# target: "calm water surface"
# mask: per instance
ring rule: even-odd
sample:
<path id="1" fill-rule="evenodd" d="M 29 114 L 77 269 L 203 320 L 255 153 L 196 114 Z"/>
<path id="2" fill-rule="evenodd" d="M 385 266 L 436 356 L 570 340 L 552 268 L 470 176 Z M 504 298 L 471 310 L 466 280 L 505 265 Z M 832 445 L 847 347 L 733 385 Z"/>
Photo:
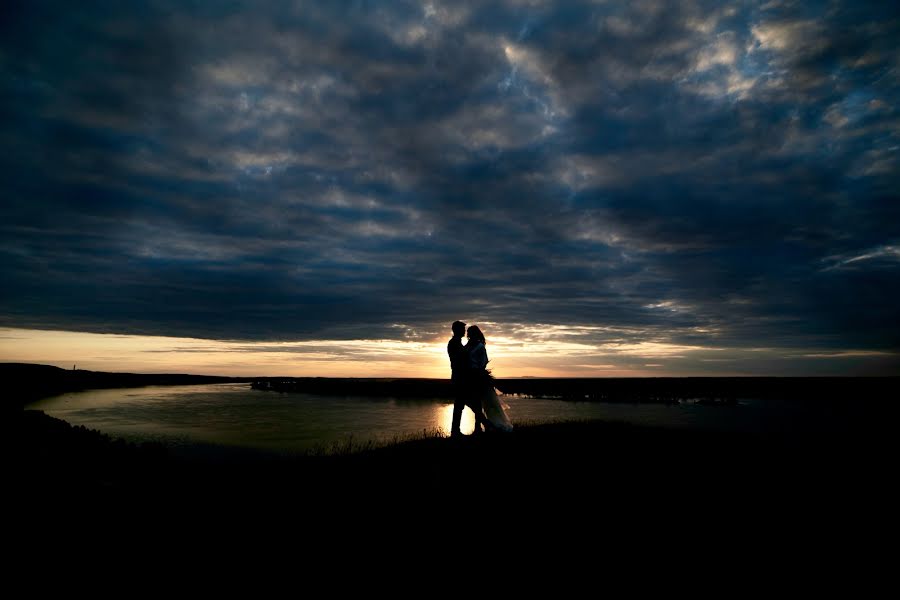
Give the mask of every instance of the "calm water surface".
<path id="1" fill-rule="evenodd" d="M 441 399 L 407 399 L 323 396 L 304 394 L 284 394 L 251 390 L 248 384 L 216 384 L 212 385 L 170 386 L 84 391 L 40 400 L 28 406 L 69 422 L 133 441 L 158 441 L 174 447 L 196 444 L 211 444 L 290 453 L 354 441 L 376 440 L 387 441 L 396 437 L 436 430 L 448 434 L 452 417 L 452 402 Z M 808 415 L 792 415 L 790 407 L 759 401 L 741 401 L 738 406 L 725 406 L 581 403 L 503 396 L 513 423 L 599 418 L 648 425 L 753 430 L 793 427 L 798 421 L 809 422 Z M 471 434 L 474 424 L 472 412 L 466 409 L 463 415 L 462 432 Z"/>

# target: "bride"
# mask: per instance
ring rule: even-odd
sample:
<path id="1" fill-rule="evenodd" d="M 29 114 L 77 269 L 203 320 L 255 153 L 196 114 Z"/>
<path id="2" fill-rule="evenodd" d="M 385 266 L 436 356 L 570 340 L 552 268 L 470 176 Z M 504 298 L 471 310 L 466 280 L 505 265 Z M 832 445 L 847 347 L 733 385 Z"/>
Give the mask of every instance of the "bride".
<path id="1" fill-rule="evenodd" d="M 492 430 L 510 432 L 513 428 L 495 389 L 493 383 L 493 378 L 490 372 L 486 367 L 489 361 L 486 350 L 486 340 L 479 327 L 474 325 L 467 328 L 468 343 L 465 347 L 469 355 L 472 392 L 475 396 L 481 399 L 483 411 L 486 418 L 486 430 Z"/>

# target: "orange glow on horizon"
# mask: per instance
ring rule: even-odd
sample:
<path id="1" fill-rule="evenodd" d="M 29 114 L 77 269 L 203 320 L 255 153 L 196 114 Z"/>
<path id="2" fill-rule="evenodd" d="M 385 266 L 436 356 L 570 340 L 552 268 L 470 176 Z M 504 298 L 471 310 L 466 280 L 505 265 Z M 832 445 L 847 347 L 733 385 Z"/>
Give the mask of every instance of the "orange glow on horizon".
<path id="1" fill-rule="evenodd" d="M 146 373 L 182 373 L 231 376 L 448 378 L 451 373 L 445 347 L 450 335 L 430 340 L 358 340 L 244 341 L 0 328 L 0 362 L 26 362 L 98 371 Z M 837 349 L 752 347 L 736 348 L 689 345 L 646 339 L 640 331 L 599 327 L 546 325 L 512 326 L 486 322 L 484 330 L 488 339 L 489 367 L 498 378 L 533 377 L 641 377 L 767 374 L 772 365 L 797 369 L 809 364 L 830 370 L 838 360 L 872 364 L 895 364 L 900 353 L 853 348 Z"/>
<path id="2" fill-rule="evenodd" d="M 407 377 L 449 378 L 449 364 L 446 353 L 446 343 L 449 337 L 427 342 L 388 340 L 321 340 L 290 342 L 227 341 L 168 337 L 17 329 L 0 329 L 0 362 L 21 362 L 47 364 L 69 369 L 76 365 L 80 369 L 117 372 L 155 373 L 167 372 L 235 376 Z M 562 341 L 531 345 L 498 336 L 489 341 L 490 367 L 497 377 L 550 377 L 567 376 L 566 365 L 577 370 L 575 376 L 626 376 L 640 373 L 617 367 L 608 360 L 599 364 L 588 364 L 583 356 L 597 352 L 593 346 Z"/>

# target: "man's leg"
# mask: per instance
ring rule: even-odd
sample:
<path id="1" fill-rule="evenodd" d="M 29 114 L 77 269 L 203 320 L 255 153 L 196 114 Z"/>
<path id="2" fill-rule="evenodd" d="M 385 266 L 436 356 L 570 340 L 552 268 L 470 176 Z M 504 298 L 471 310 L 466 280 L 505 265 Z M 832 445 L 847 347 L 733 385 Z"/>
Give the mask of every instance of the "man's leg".
<path id="1" fill-rule="evenodd" d="M 465 405 L 464 391 L 459 384 L 455 384 L 456 388 L 455 390 L 456 394 L 454 403 L 451 427 L 451 437 L 456 437 L 462 435 L 460 427 L 462 411 Z"/>

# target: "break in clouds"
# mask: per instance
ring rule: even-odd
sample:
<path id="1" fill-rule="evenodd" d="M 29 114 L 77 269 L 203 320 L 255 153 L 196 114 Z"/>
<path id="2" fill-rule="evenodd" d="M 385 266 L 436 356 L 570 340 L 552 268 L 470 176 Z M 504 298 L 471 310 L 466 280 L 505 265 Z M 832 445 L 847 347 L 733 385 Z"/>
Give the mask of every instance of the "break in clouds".
<path id="1" fill-rule="evenodd" d="M 725 361 L 764 349 L 818 356 L 895 356 L 900 348 L 900 11 L 887 2 L 552 2 L 509 0 L 502 2 L 6 2 L 0 12 L 0 103 L 3 191 L 0 203 L 0 326 L 249 341 L 373 339 L 427 341 L 444 336 L 453 318 L 492 325 L 492 332 L 525 342 L 548 337 L 611 348 L 704 347 Z"/>

